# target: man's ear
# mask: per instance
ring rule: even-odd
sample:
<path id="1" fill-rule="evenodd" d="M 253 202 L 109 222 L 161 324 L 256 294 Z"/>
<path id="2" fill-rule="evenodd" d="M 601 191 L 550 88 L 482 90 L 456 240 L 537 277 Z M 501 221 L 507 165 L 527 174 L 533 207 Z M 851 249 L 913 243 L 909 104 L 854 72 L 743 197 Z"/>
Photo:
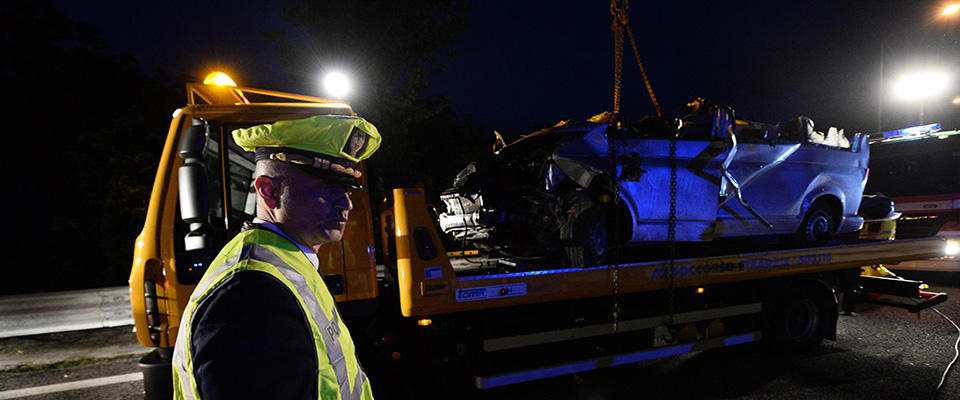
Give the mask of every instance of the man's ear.
<path id="1" fill-rule="evenodd" d="M 279 208 L 279 188 L 276 184 L 277 182 L 272 178 L 265 175 L 260 175 L 255 180 L 254 184 L 258 195 L 262 203 L 269 209 L 275 209 Z"/>

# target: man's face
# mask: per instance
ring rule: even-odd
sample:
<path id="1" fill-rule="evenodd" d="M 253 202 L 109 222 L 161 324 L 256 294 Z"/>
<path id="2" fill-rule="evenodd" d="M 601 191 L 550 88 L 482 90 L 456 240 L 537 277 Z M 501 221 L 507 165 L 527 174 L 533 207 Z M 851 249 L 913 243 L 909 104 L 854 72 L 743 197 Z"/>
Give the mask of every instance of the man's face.
<path id="1" fill-rule="evenodd" d="M 295 173 L 283 180 L 279 207 L 276 211 L 278 225 L 282 231 L 298 242 L 315 250 L 315 252 L 321 244 L 338 241 L 342 238 L 349 212 L 353 206 L 349 196 L 349 189 L 333 186 L 300 173 Z"/>

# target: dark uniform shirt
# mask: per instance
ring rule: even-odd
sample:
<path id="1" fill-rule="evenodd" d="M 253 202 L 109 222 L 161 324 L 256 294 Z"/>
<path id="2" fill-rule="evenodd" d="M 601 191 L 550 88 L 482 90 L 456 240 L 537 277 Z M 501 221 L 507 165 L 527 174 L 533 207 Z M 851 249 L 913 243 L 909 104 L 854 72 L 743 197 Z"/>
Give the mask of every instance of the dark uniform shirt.
<path id="1" fill-rule="evenodd" d="M 204 400 L 221 399 L 317 399 L 318 373 L 316 350 L 306 317 L 293 293 L 275 278 L 265 273 L 254 271 L 242 271 L 219 287 L 196 309 L 191 338 L 191 348 L 197 385 Z"/>

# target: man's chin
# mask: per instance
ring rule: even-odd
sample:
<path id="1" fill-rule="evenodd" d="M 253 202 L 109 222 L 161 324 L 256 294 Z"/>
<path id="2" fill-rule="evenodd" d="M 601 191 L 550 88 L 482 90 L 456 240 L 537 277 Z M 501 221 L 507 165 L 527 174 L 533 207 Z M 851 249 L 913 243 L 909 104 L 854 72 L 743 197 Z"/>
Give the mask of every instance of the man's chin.
<path id="1" fill-rule="evenodd" d="M 332 229 L 321 232 L 318 236 L 321 242 L 321 244 L 335 242 L 339 241 L 342 239 L 344 232 L 343 230 Z"/>

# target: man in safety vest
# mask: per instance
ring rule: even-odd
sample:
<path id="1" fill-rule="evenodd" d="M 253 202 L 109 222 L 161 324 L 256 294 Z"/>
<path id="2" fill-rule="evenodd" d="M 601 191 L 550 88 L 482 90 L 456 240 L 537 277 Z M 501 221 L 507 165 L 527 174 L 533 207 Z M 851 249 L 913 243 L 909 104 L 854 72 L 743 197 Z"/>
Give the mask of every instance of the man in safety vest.
<path id="1" fill-rule="evenodd" d="M 223 248 L 197 286 L 183 314 L 173 358 L 174 390 L 176 399 L 372 399 L 370 385 L 358 361 L 353 342 L 318 271 L 317 251 L 323 244 L 340 240 L 352 205 L 349 190 L 360 188 L 360 173 L 355 164 L 373 154 L 380 145 L 380 135 L 373 125 L 358 117 L 316 116 L 305 119 L 279 122 L 232 131 L 235 142 L 244 149 L 255 153 L 256 164 L 254 185 L 257 195 L 257 218 Z"/>

